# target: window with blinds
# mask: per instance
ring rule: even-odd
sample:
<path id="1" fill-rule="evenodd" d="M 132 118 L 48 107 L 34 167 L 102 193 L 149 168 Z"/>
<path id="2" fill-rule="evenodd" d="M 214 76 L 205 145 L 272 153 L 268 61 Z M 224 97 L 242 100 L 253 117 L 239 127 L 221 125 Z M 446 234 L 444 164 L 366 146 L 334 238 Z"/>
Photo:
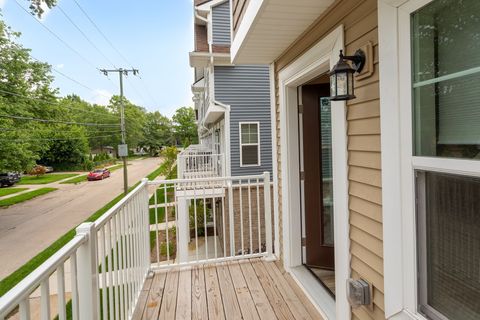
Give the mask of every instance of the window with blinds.
<path id="1" fill-rule="evenodd" d="M 479 149 L 480 143 L 480 0 L 436 0 L 412 14 L 412 46 L 414 125 L 414 155 L 419 156 L 433 156 L 457 158 L 473 158 L 480 157 Z"/>
<path id="2" fill-rule="evenodd" d="M 480 178 L 430 172 L 417 172 L 418 224 L 419 297 L 420 311 L 432 319 L 471 320 L 480 319 Z"/>
<path id="3" fill-rule="evenodd" d="M 256 166 L 260 165 L 259 125 L 258 123 L 240 123 L 240 144 L 241 166 Z"/>
<path id="4" fill-rule="evenodd" d="M 434 0 L 411 15 L 413 115 L 413 155 L 419 157 L 442 157 L 472 159 L 480 159 L 480 0 Z M 439 168 L 431 171 L 416 171 L 416 198 L 418 273 L 418 308 L 427 318 L 437 320 L 469 320 L 480 319 L 480 178 L 463 175 L 441 173 Z M 441 164 L 430 161 L 435 167 Z M 458 160 L 458 165 L 460 171 L 462 164 Z"/>

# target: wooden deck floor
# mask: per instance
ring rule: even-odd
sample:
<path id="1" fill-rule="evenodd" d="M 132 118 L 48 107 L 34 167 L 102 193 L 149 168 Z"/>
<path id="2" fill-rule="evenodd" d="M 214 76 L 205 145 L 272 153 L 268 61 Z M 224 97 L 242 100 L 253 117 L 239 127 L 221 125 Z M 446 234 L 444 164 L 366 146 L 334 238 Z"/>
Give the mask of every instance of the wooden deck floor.
<path id="1" fill-rule="evenodd" d="M 268 262 L 258 259 L 250 259 L 224 263 L 203 265 L 180 270 L 176 269 L 155 273 L 154 277 L 146 281 L 134 314 L 133 319 L 159 319 L 163 320 L 178 319 L 273 319 L 323 319 L 291 277 L 278 263 Z"/>

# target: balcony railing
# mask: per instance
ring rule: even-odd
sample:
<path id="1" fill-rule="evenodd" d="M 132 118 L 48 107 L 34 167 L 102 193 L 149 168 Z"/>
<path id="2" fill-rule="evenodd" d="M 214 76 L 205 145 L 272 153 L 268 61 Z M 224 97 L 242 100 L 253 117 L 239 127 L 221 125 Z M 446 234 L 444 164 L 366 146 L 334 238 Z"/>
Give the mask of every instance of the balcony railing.
<path id="1" fill-rule="evenodd" d="M 224 154 L 218 154 L 214 153 L 207 147 L 200 145 L 193 145 L 181 152 L 177 157 L 177 174 L 179 179 L 189 179 L 213 177 L 226 176 L 225 167 L 225 158 Z"/>
<path id="2" fill-rule="evenodd" d="M 271 194 L 271 187 L 269 173 L 263 175 L 239 177 L 225 177 L 150 181 L 144 180 L 130 193 L 94 223 L 84 223 L 77 228 L 77 235 L 62 248 L 16 286 L 0 298 L 0 320 L 13 318 L 30 319 L 39 314 L 41 319 L 50 319 L 58 314 L 58 319 L 63 320 L 70 314 L 72 319 L 131 319 L 146 279 L 150 271 L 186 265 L 258 257 L 269 257 L 273 256 Z"/>

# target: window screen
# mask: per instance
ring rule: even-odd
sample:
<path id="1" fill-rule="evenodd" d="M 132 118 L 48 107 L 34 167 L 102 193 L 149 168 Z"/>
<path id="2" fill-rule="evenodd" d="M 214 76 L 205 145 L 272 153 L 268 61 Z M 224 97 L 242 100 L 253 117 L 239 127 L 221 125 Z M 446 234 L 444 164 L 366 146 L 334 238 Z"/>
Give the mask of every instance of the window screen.
<path id="1" fill-rule="evenodd" d="M 412 14 L 412 55 L 413 77 L 414 154 L 418 156 L 431 156 L 461 158 L 480 158 L 480 0 L 436 0 Z"/>
<path id="2" fill-rule="evenodd" d="M 418 226 L 419 294 L 420 311 L 432 319 L 469 320 L 480 319 L 480 190 L 480 178 L 429 172 L 417 172 Z"/>
<path id="3" fill-rule="evenodd" d="M 257 123 L 242 123 L 240 126 L 240 134 L 241 142 L 240 140 L 241 156 L 241 166 L 255 165 L 259 165 L 259 128 Z"/>

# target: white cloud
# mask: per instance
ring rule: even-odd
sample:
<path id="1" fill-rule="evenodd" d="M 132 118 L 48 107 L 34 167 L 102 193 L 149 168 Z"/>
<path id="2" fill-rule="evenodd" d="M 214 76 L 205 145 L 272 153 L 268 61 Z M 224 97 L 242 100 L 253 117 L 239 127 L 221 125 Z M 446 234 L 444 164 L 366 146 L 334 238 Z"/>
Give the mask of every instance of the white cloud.
<path id="1" fill-rule="evenodd" d="M 94 95 L 91 97 L 90 102 L 100 105 L 108 105 L 110 100 L 113 95 L 112 93 L 106 90 L 102 89 L 98 89 L 94 90 Z"/>
<path id="2" fill-rule="evenodd" d="M 63 63 L 55 65 L 55 68 L 58 69 L 63 69 L 65 65 Z"/>

